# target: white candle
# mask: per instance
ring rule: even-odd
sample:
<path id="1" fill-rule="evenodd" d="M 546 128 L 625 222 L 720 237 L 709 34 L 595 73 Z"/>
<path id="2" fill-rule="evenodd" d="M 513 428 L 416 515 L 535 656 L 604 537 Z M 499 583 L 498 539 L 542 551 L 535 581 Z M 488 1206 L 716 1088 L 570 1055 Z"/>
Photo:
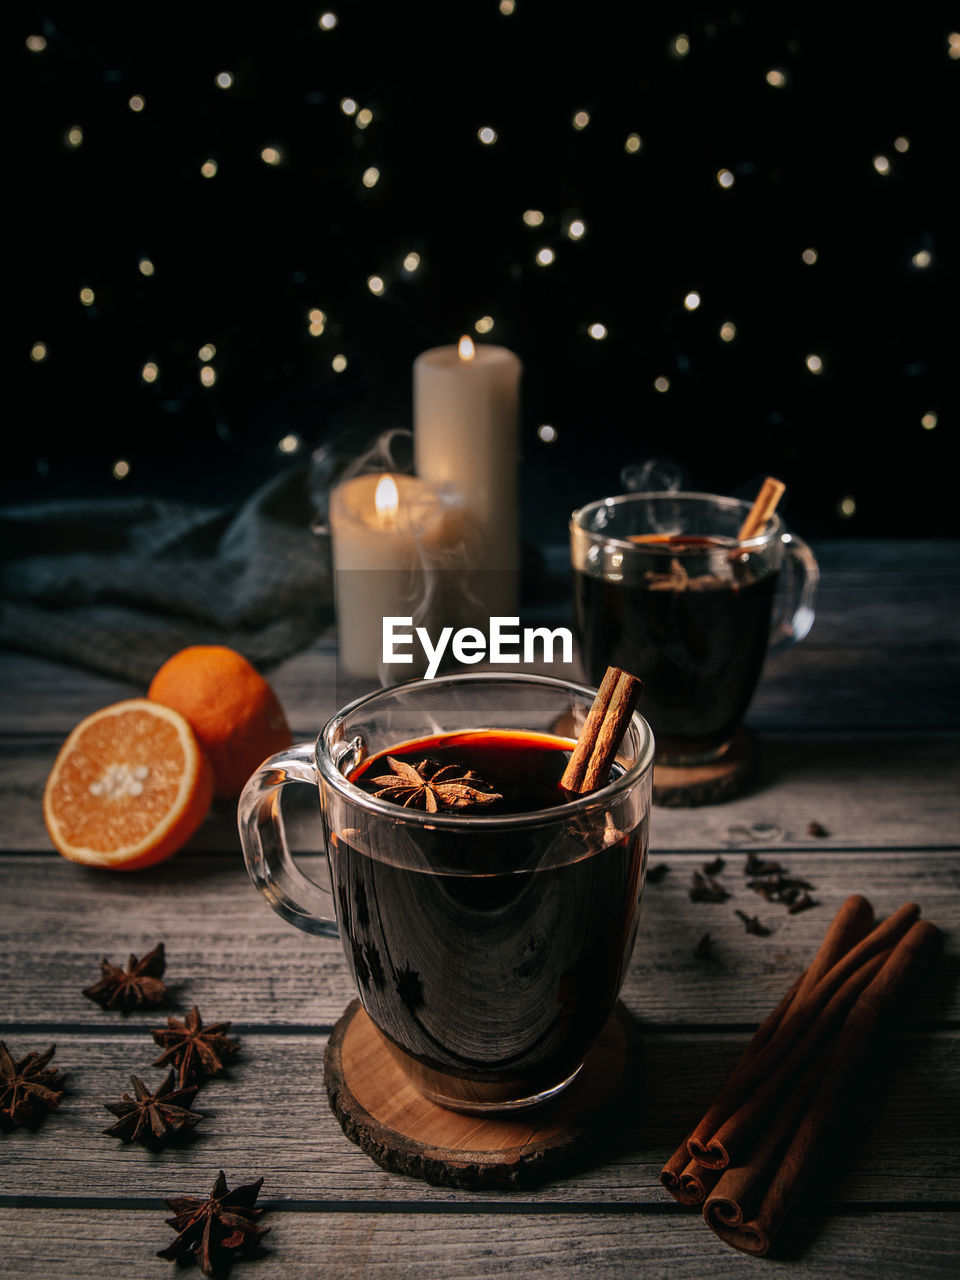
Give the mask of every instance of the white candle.
<path id="1" fill-rule="evenodd" d="M 384 616 L 416 616 L 425 594 L 425 570 L 441 557 L 450 534 L 439 497 L 429 485 L 414 476 L 370 473 L 344 481 L 331 492 L 329 511 L 340 667 L 348 674 L 361 677 L 406 679 L 418 673 L 412 666 L 384 671 L 382 660 L 382 629 Z"/>
<path id="2" fill-rule="evenodd" d="M 518 356 L 503 347 L 482 344 L 476 347 L 468 337 L 459 344 L 431 349 L 418 356 L 414 364 L 414 431 L 415 469 L 418 475 L 439 489 L 455 493 L 478 545 L 474 568 L 503 572 L 501 586 L 508 580 L 513 591 L 519 563 L 518 474 L 519 453 L 519 388 L 522 366 Z"/>

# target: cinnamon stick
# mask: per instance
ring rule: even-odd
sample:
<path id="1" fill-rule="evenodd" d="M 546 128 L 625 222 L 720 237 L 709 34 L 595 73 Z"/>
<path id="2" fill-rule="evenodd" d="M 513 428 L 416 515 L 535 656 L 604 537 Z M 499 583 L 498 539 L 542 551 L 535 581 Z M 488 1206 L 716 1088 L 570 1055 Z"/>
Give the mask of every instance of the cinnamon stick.
<path id="1" fill-rule="evenodd" d="M 768 1045 L 801 991 L 804 999 L 833 966 L 861 941 L 873 925 L 874 917 L 870 903 L 862 895 L 851 895 L 838 910 L 809 968 L 796 979 L 772 1012 L 761 1024 L 733 1069 L 730 1080 L 745 1072 L 748 1065 Z M 684 1140 L 662 1168 L 660 1182 L 679 1202 L 689 1204 L 702 1203 L 704 1196 L 700 1194 L 705 1185 L 704 1178 L 696 1172 L 699 1161 L 692 1159 L 688 1144 L 696 1135 L 696 1131 Z M 722 1115 L 723 1087 L 711 1105 L 717 1117 Z M 709 1126 L 709 1110 L 698 1128 Z M 712 1182 L 721 1175 L 718 1167 Z"/>
<path id="2" fill-rule="evenodd" d="M 703 1204 L 721 1176 L 721 1172 L 704 1168 L 695 1161 L 691 1160 L 680 1176 L 678 1198 L 682 1203 L 697 1204 Z"/>
<path id="3" fill-rule="evenodd" d="M 766 1045 L 745 1064 L 739 1064 L 715 1097 L 708 1110 L 688 1139 L 688 1149 L 692 1157 L 709 1166 L 723 1168 L 730 1159 L 723 1143 L 713 1142 L 718 1130 L 743 1104 L 751 1093 L 780 1063 L 842 988 L 844 993 L 838 1004 L 831 1006 L 831 1019 L 839 1016 L 835 1011 L 857 994 L 876 972 L 875 958 L 898 942 L 918 917 L 919 909 L 915 903 L 907 903 L 860 939 L 811 987 L 801 995 L 800 991 Z M 857 930 L 862 927 L 863 907 L 848 900 L 841 909 L 842 927 Z M 822 956 L 837 948 L 842 931 L 831 927 L 811 967 L 822 968 Z M 826 1021 L 821 1025 L 820 1034 L 829 1034 Z"/>
<path id="4" fill-rule="evenodd" d="M 773 514 L 785 489 L 785 484 L 773 477 L 768 476 L 764 481 L 751 509 L 742 524 L 738 534 L 738 542 L 743 542 L 755 536 L 766 524 Z"/>
<path id="5" fill-rule="evenodd" d="M 687 1204 L 701 1204 L 705 1197 L 708 1170 L 691 1158 L 685 1138 L 664 1166 L 660 1175 L 660 1182 L 679 1202 Z M 741 1068 L 764 1047 L 771 1037 L 791 1004 L 805 975 L 801 975 L 791 986 L 773 1011 L 759 1027 L 738 1062 L 735 1070 Z M 720 1176 L 718 1171 L 709 1180 L 711 1184 Z"/>
<path id="6" fill-rule="evenodd" d="M 716 1131 L 703 1151 L 697 1150 L 694 1137 L 687 1143 L 692 1158 L 713 1168 L 726 1168 L 744 1153 L 756 1133 L 778 1112 L 784 1096 L 789 1093 L 797 1077 L 802 1074 L 810 1060 L 829 1044 L 848 1012 L 862 992 L 874 979 L 892 952 L 892 948 L 871 957 L 842 984 L 801 1038 L 762 1082 L 755 1086 L 743 1103 Z"/>
<path id="7" fill-rule="evenodd" d="M 777 1114 L 758 1142 L 740 1164 L 711 1174 L 714 1181 L 704 1197 L 709 1203 L 709 1210 L 704 1209 L 705 1220 L 726 1241 L 749 1252 L 762 1249 L 763 1240 L 751 1219 L 759 1205 L 766 1183 L 770 1181 L 810 1102 L 831 1057 L 833 1046 L 828 1042 L 820 1050 L 784 1101 Z"/>
<path id="8" fill-rule="evenodd" d="M 939 946 L 941 932 L 928 922 L 915 920 L 892 948 L 881 968 L 853 1005 L 839 1033 L 812 1062 L 783 1098 L 782 1116 L 742 1166 L 724 1174 L 707 1197 L 703 1209 L 704 1220 L 724 1241 L 746 1252 L 761 1256 L 769 1251 L 777 1233 L 819 1157 L 825 1136 L 834 1124 L 865 1060 L 870 1054 L 885 1016 L 908 995 Z M 787 1117 L 797 1117 L 793 1125 Z"/>
<path id="9" fill-rule="evenodd" d="M 678 1202 L 702 1206 L 705 1221 L 726 1242 L 751 1254 L 766 1253 L 817 1157 L 827 1125 L 832 1124 L 888 1010 L 908 993 L 939 941 L 939 930 L 918 918 L 917 904 L 907 903 L 871 930 L 873 911 L 866 899 L 856 894 L 841 906 L 808 970 L 802 974 L 758 1030 L 704 1120 L 665 1165 L 660 1180 Z M 706 1131 L 713 1137 L 701 1154 L 695 1143 L 696 1134 Z M 741 1098 L 733 1110 L 731 1098 Z M 701 1164 L 698 1153 L 712 1165 Z"/>
<path id="10" fill-rule="evenodd" d="M 586 794 L 597 789 L 607 781 L 610 770 L 638 701 L 642 686 L 638 678 L 616 667 L 608 667 L 561 780 L 561 786 L 571 793 Z"/>
<path id="11" fill-rule="evenodd" d="M 660 1183 L 681 1204 L 703 1204 L 705 1194 L 704 1179 L 707 1169 L 691 1158 L 686 1137 L 660 1171 Z M 788 990 L 772 1013 L 768 1015 L 754 1032 L 754 1036 L 740 1057 L 734 1070 L 739 1070 L 762 1049 L 783 1019 L 806 974 L 802 974 Z M 718 1172 L 711 1181 L 720 1177 Z"/>
<path id="12" fill-rule="evenodd" d="M 801 979 L 800 990 L 801 998 L 805 997 L 809 992 L 850 949 L 864 938 L 874 926 L 874 914 L 870 902 L 861 895 L 851 895 L 843 904 L 831 924 L 813 960 Z"/>

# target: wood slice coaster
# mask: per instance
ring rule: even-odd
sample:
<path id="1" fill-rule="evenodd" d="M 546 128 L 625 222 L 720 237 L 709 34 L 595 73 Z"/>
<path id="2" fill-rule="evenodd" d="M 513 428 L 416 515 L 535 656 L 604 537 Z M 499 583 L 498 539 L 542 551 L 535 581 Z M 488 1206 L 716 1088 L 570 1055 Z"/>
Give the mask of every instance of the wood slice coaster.
<path id="1" fill-rule="evenodd" d="M 727 751 L 719 760 L 702 765 L 672 766 L 654 763 L 653 786 L 653 802 L 664 807 L 692 807 L 721 803 L 742 794 L 751 784 L 757 771 L 759 752 L 755 735 L 745 728 L 741 728 L 733 738 Z"/>
<path id="2" fill-rule="evenodd" d="M 622 1125 L 628 1106 L 627 1087 L 633 1084 L 635 1098 L 639 1058 L 639 1039 L 633 1018 L 618 1004 L 574 1081 L 554 1099 L 536 1108 L 490 1118 L 451 1111 L 424 1098 L 408 1081 L 358 1000 L 353 1000 L 336 1024 L 325 1052 L 325 1084 L 330 1105 L 347 1137 L 383 1168 L 422 1179 L 434 1185 L 473 1190 L 524 1186 L 575 1165 L 598 1143 L 614 1114 Z"/>

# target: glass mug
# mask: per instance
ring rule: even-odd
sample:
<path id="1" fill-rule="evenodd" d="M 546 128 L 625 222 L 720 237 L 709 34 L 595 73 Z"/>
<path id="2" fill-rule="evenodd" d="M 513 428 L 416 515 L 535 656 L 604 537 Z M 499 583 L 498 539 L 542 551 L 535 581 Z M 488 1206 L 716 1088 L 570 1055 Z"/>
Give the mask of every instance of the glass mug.
<path id="1" fill-rule="evenodd" d="M 484 739 L 514 735 L 536 763 L 545 750 L 557 781 L 596 691 L 550 677 L 472 673 L 400 684 L 360 698 L 332 717 L 316 739 L 269 758 L 250 778 L 239 801 L 239 829 L 247 867 L 254 884 L 282 917 L 310 934 L 339 938 L 362 1004 L 409 1081 L 430 1100 L 454 1109 L 482 1113 L 530 1107 L 557 1094 L 574 1078 L 614 1007 L 634 945 L 646 865 L 654 743 L 648 724 L 636 714 L 627 729 L 610 783 L 594 793 L 527 811 L 500 813 L 412 808 L 370 793 L 350 779 L 365 767 L 382 776 L 390 769 L 382 755 L 423 743 L 425 756 L 441 735 L 479 732 Z M 290 781 L 318 786 L 331 891 L 316 885 L 295 865 L 284 836 L 278 793 Z"/>
<path id="2" fill-rule="evenodd" d="M 812 627 L 819 571 L 815 557 L 805 542 L 786 531 L 776 514 L 757 535 L 741 542 L 738 532 L 752 504 L 727 497 L 698 493 L 653 492 L 619 496 L 598 500 L 572 513 L 570 528 L 576 626 L 587 679 L 599 681 L 608 665 L 618 665 L 643 679 L 642 708 L 656 735 L 658 765 L 704 764 L 722 758 L 743 721 L 757 685 L 766 656 L 802 639 Z"/>

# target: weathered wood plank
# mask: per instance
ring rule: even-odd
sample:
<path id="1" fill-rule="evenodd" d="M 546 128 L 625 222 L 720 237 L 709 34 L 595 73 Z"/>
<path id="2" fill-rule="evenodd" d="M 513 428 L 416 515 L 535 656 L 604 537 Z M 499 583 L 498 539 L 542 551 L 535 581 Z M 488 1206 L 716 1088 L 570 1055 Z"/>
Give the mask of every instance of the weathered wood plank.
<path id="1" fill-rule="evenodd" d="M 750 794 L 719 805 L 683 810 L 655 808 L 651 836 L 655 850 L 718 849 L 759 842 L 798 849 L 879 849 L 885 847 L 955 847 L 960 841 L 960 732 L 923 735 L 912 733 L 875 736 L 761 736 L 761 774 Z M 41 817 L 43 786 L 61 740 L 39 735 L 25 740 L 0 738 L 0 804 L 5 818 L 0 834 L 0 851 L 53 851 Z M 240 852 L 234 805 L 219 801 L 187 848 L 197 851 Z M 288 790 L 284 801 L 302 848 L 319 848 L 316 795 L 304 786 Z M 828 834 L 811 838 L 807 827 L 815 820 Z"/>
<path id="2" fill-rule="evenodd" d="M 945 640 L 940 629 L 938 642 L 912 648 L 890 642 L 879 648 L 867 641 L 876 630 L 871 626 L 841 647 L 805 643 L 768 661 L 747 720 L 760 732 L 789 729 L 956 728 L 958 704 L 958 643 Z M 0 650 L 0 687 L 5 688 L 0 708 L 0 733 L 43 732 L 62 739 L 83 716 L 122 698 L 145 695 L 143 689 L 33 657 Z M 359 692 L 355 686 L 337 689 L 335 653 L 331 647 L 303 651 L 269 674 L 297 738 L 312 738 L 335 711 Z M 939 625 L 939 617 L 929 622 L 935 631 Z M 580 679 L 578 667 L 569 674 Z"/>
<path id="3" fill-rule="evenodd" d="M 16 1131 L 4 1139 L 5 1162 L 0 1167 L 0 1195 L 142 1197 L 174 1194 L 210 1167 L 241 1168 L 253 1158 L 281 1184 L 284 1197 L 295 1200 L 495 1203 L 505 1193 L 438 1190 L 416 1179 L 385 1173 L 346 1138 L 328 1107 L 322 1081 L 322 1057 L 327 1035 L 243 1033 L 240 1052 L 227 1075 L 207 1083 L 193 1106 L 205 1115 L 191 1144 L 155 1153 L 117 1142 L 101 1132 L 114 1121 L 101 1104 L 129 1092 L 131 1071 L 150 1083 L 160 1076 L 151 1065 L 159 1051 L 148 1035 L 117 1034 L 108 1027 L 101 1032 L 58 1035 L 55 1062 L 68 1073 L 68 1094 L 37 1132 Z M 879 1068 L 865 1077 L 851 1103 L 849 1120 L 859 1140 L 856 1152 L 840 1157 L 836 1172 L 824 1173 L 819 1195 L 831 1204 L 915 1203 L 960 1199 L 960 1155 L 942 1121 L 960 1104 L 960 1036 L 957 1032 L 898 1034 L 887 1041 Z M 622 1114 L 622 1123 L 576 1176 L 555 1178 L 541 1186 L 510 1193 L 511 1204 L 671 1204 L 658 1179 L 663 1164 L 704 1109 L 742 1049 L 747 1035 L 668 1033 L 646 1035 L 632 1106 Z M 47 1047 L 22 1032 L 5 1037 L 14 1053 Z"/>
<path id="4" fill-rule="evenodd" d="M 745 721 L 759 732 L 811 731 L 917 729 L 952 729 L 957 723 L 960 704 L 956 645 L 921 651 L 893 647 L 873 652 L 861 646 L 824 650 L 804 645 L 769 660 Z"/>
<path id="5" fill-rule="evenodd" d="M 196 1002 L 208 1014 L 253 1024 L 332 1025 L 353 995 L 338 942 L 309 937 L 284 923 L 258 896 L 238 859 L 184 856 L 140 874 L 108 873 L 82 868 L 53 856 L 0 857 L 0 882 L 5 883 L 4 924 L 0 945 L 0 1004 L 2 1021 L 103 1026 L 103 1012 L 79 993 L 98 975 L 101 955 L 124 959 L 129 951 L 141 954 L 161 938 L 167 943 L 169 977 L 181 1006 Z M 722 878 L 733 896 L 724 903 L 693 903 L 688 896 L 691 874 L 702 862 L 703 854 L 654 855 L 671 868 L 661 882 L 647 886 L 638 944 L 623 993 L 632 1012 L 656 1024 L 742 1024 L 761 1020 L 813 955 L 835 911 L 851 892 L 864 892 L 882 916 L 909 899 L 919 901 L 925 915 L 955 936 L 960 924 L 960 861 L 953 852 L 806 854 L 801 867 L 820 906 L 793 916 L 746 888 L 742 855 L 730 856 Z M 954 960 L 946 954 L 911 1008 L 915 1023 L 955 1018 L 960 1010 Z M 746 934 L 735 908 L 757 917 L 772 930 L 766 938 Z M 694 948 L 705 931 L 712 935 L 714 958 L 705 962 L 694 957 Z M 303 859 L 319 880 L 323 875 L 323 859 Z M 151 1015 L 130 1014 L 131 1023 Z"/>
<path id="6" fill-rule="evenodd" d="M 558 1280 L 589 1275 L 594 1280 L 622 1280 L 623 1276 L 668 1275 L 674 1280 L 701 1280 L 706 1271 L 718 1280 L 755 1274 L 756 1262 L 721 1243 L 694 1213 L 549 1214 L 338 1212 L 303 1212 L 276 1207 L 261 1223 L 271 1228 L 262 1256 L 250 1268 L 259 1280 L 326 1275 L 351 1280 L 437 1275 L 445 1280 L 491 1280 L 491 1276 Z M 764 1272 L 807 1280 L 939 1280 L 952 1274 L 960 1244 L 960 1216 L 934 1212 L 871 1212 L 825 1217 L 809 1212 L 795 1217 L 783 1234 L 779 1256 L 763 1261 Z M 154 1254 L 174 1238 L 163 1222 L 168 1213 L 158 1199 L 155 1208 L 90 1210 L 85 1208 L 0 1210 L 5 1262 L 11 1276 L 70 1276 L 72 1280 L 130 1280 L 131 1276 L 176 1274 Z M 227 1170 L 230 1184 L 248 1179 L 249 1169 Z M 193 1195 L 209 1189 L 203 1181 L 181 1189 Z M 265 1183 L 262 1204 L 280 1189 Z"/>

